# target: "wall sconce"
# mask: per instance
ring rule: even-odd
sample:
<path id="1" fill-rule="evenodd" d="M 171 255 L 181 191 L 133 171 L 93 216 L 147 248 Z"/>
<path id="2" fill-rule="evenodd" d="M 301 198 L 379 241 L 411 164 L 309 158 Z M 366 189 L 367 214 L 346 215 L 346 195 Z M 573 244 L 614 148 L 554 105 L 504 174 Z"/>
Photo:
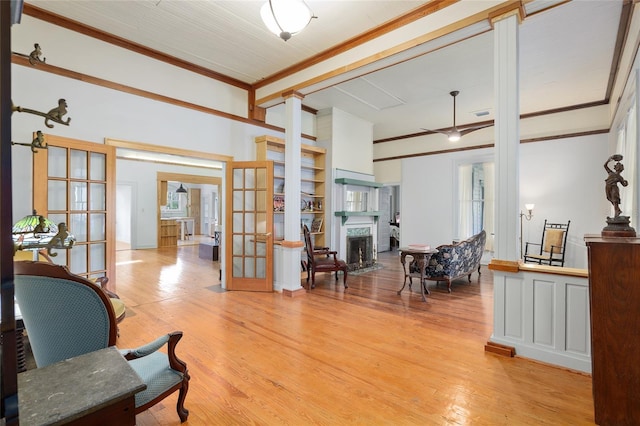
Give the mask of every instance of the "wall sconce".
<path id="1" fill-rule="evenodd" d="M 526 214 L 521 211 L 520 214 L 520 233 L 521 253 L 521 260 L 523 257 L 524 252 L 523 247 L 523 216 L 528 222 L 533 216 L 533 211 L 535 204 L 529 203 L 525 205 L 525 209 L 526 209 L 528 213 Z"/>
<path id="2" fill-rule="evenodd" d="M 269 30 L 285 41 L 304 29 L 310 23 L 311 19 L 316 18 L 311 10 L 303 0 L 268 0 L 261 8 L 261 16 L 264 23 Z"/>

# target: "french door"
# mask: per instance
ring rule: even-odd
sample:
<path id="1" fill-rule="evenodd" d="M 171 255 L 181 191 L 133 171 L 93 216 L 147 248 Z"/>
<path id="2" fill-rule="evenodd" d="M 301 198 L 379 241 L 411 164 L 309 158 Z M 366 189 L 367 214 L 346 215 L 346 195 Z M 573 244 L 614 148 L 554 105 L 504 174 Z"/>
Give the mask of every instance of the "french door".
<path id="1" fill-rule="evenodd" d="M 227 223 L 225 233 L 225 247 L 227 290 L 273 291 L 273 244 L 271 231 L 273 226 L 273 161 L 254 161 L 252 162 L 227 162 L 227 212 Z"/>
<path id="2" fill-rule="evenodd" d="M 77 239 L 71 250 L 55 250 L 54 263 L 67 265 L 73 273 L 89 278 L 104 276 L 110 277 L 109 287 L 115 290 L 115 147 L 49 135 L 44 137 L 49 148 L 33 155 L 33 206 L 39 214 L 44 215 L 57 224 L 61 222 L 66 223 L 69 230 Z"/>

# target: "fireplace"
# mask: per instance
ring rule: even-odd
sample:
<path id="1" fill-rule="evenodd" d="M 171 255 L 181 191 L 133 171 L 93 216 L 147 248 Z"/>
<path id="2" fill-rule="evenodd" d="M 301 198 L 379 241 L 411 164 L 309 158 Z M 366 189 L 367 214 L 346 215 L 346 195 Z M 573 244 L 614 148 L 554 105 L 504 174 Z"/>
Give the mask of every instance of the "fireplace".
<path id="1" fill-rule="evenodd" d="M 354 271 L 360 269 L 371 267 L 375 264 L 373 245 L 373 235 L 347 235 L 347 252 L 346 261 L 348 265 L 348 271 Z"/>

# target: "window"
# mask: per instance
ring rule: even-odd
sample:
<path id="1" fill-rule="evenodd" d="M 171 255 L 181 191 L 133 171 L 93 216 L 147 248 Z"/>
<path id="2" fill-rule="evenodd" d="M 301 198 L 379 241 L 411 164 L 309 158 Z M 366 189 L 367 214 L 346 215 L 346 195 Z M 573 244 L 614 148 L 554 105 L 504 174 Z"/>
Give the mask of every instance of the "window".
<path id="1" fill-rule="evenodd" d="M 459 217 L 457 234 L 459 239 L 465 239 L 480 232 L 484 229 L 489 237 L 494 231 L 494 162 L 477 162 L 468 164 L 461 164 L 458 168 L 458 205 Z M 487 237 L 486 250 L 492 250 L 492 239 Z"/>
<path id="2" fill-rule="evenodd" d="M 174 191 L 168 191 L 167 196 L 167 207 L 166 205 L 167 210 L 180 210 L 180 194 L 179 194 Z"/>

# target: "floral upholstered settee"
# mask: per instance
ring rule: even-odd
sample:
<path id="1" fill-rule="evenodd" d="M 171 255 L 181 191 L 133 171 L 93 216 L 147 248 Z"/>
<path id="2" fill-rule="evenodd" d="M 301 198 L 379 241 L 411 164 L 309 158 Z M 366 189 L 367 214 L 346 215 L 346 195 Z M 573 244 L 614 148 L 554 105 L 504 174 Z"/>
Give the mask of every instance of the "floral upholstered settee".
<path id="1" fill-rule="evenodd" d="M 439 282 L 446 281 L 448 290 L 451 293 L 451 281 L 468 274 L 468 280 L 471 281 L 471 273 L 476 270 L 480 276 L 480 263 L 484 249 L 486 240 L 486 233 L 484 230 L 479 233 L 465 240 L 453 244 L 437 246 L 438 253 L 433 254 L 425 271 L 425 279 Z M 418 272 L 414 261 L 411 268 L 416 272 Z"/>

